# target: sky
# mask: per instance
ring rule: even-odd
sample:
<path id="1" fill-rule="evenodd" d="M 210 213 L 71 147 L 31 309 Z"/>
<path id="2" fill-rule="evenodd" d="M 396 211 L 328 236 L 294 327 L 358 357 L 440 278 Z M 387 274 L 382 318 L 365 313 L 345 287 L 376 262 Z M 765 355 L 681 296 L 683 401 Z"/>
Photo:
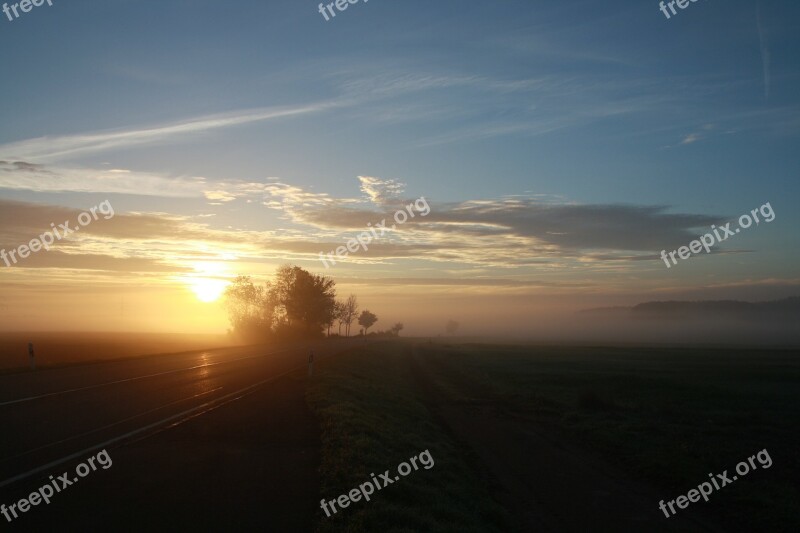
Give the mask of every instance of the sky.
<path id="1" fill-rule="evenodd" d="M 114 210 L 42 250 L 0 266 L 0 330 L 224 332 L 229 325 L 217 296 L 234 276 L 244 274 L 265 282 L 279 265 L 289 263 L 335 278 L 340 296 L 352 293 L 379 317 L 378 330 L 403 321 L 409 334 L 440 334 L 449 318 L 473 333 L 523 334 L 536 318 L 588 308 L 670 299 L 743 299 L 757 301 L 800 295 L 798 220 L 800 124 L 800 5 L 791 0 L 698 1 L 666 19 L 657 1 L 359 1 L 326 20 L 312 1 L 103 0 L 54 0 L 10 20 L 0 13 L 0 95 L 0 248 L 8 251 L 104 202 Z M 661 256 L 685 244 L 768 203 L 775 216 L 668 268 Z M 421 198 L 429 208 L 326 269 L 319 257 Z"/>

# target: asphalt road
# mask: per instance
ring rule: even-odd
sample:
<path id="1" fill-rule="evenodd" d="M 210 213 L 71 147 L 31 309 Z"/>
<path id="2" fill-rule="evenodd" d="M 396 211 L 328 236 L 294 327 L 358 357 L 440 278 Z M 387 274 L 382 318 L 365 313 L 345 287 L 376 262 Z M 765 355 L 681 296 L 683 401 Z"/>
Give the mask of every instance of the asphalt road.
<path id="1" fill-rule="evenodd" d="M 26 480 L 60 472 L 66 463 L 82 460 L 105 447 L 116 447 L 151 436 L 166 428 L 193 417 L 201 416 L 220 406 L 240 399 L 298 368 L 306 368 L 309 353 L 312 349 L 317 360 L 328 357 L 362 341 L 344 340 L 299 344 L 286 348 L 235 348 L 80 365 L 0 376 L 0 488 L 5 492 Z"/>

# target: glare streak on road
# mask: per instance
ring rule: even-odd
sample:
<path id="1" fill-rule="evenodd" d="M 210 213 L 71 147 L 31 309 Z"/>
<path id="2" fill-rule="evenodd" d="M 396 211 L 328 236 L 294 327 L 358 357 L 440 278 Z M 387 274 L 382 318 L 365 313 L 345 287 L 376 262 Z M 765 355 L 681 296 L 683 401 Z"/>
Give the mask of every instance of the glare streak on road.
<path id="1" fill-rule="evenodd" d="M 281 353 L 289 350 L 279 350 L 281 351 L 272 352 L 265 354 L 212 363 L 207 363 L 190 367 L 177 369 L 151 374 L 107 382 L 88 386 L 49 393 L 4 402 L 0 402 L 0 407 L 55 396 L 98 388 L 123 383 L 152 378 L 182 372 L 213 366 L 233 363 L 239 361 L 253 359 Z"/>

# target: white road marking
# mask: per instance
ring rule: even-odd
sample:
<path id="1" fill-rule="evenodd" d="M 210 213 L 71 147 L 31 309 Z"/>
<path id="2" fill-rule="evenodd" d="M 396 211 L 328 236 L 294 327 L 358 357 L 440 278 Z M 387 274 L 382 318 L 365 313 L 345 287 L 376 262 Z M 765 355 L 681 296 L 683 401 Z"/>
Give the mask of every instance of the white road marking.
<path id="1" fill-rule="evenodd" d="M 104 448 L 110 445 L 150 430 L 199 411 L 207 412 L 224 404 L 226 400 L 238 395 L 242 397 L 256 388 L 296 371 L 306 369 L 304 364 L 288 371 L 225 395 L 195 407 L 126 433 L 102 442 L 48 463 L 24 473 L 15 476 L 0 483 L 0 488 L 47 470 L 66 462 L 84 456 L 93 451 Z"/>
<path id="2" fill-rule="evenodd" d="M 95 433 L 118 425 L 176 404 L 201 397 L 221 390 L 224 387 L 219 387 L 184 398 L 170 402 L 134 415 L 103 426 L 75 435 L 30 449 L 16 455 L 7 457 L 0 459 L 0 463 L 5 463 L 16 459 L 37 451 L 51 447 L 59 444 Z"/>

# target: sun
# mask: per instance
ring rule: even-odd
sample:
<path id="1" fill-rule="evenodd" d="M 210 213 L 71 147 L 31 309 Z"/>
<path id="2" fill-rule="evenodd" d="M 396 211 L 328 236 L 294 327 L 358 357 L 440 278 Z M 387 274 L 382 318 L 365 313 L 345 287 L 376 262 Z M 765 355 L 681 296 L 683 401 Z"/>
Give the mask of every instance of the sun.
<path id="1" fill-rule="evenodd" d="M 205 303 L 210 303 L 218 300 L 224 291 L 228 284 L 228 282 L 224 280 L 208 278 L 192 278 L 190 285 L 191 288 L 199 300 Z"/>
<path id="2" fill-rule="evenodd" d="M 182 277 L 182 281 L 193 291 L 199 301 L 206 303 L 210 303 L 216 301 L 221 297 L 229 283 L 227 279 L 227 268 L 223 263 L 211 262 L 197 262 L 192 264 L 192 266 L 196 272 Z"/>

